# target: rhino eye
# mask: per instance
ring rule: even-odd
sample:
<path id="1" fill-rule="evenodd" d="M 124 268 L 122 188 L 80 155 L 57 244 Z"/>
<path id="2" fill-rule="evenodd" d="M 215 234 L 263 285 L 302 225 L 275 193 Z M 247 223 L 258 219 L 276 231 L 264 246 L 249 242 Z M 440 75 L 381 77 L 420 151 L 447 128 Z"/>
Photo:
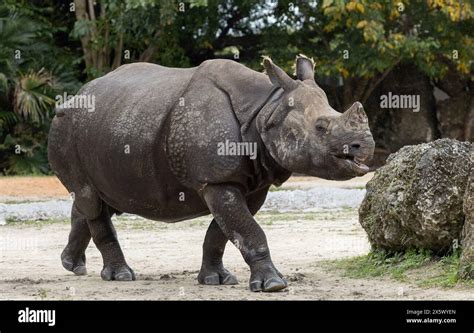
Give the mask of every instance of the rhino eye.
<path id="1" fill-rule="evenodd" d="M 316 125 L 316 130 L 320 132 L 325 132 L 326 130 L 327 129 L 323 126 L 321 125 Z"/>
<path id="2" fill-rule="evenodd" d="M 318 120 L 315 127 L 317 132 L 325 133 L 327 131 L 328 123 L 326 120 Z"/>

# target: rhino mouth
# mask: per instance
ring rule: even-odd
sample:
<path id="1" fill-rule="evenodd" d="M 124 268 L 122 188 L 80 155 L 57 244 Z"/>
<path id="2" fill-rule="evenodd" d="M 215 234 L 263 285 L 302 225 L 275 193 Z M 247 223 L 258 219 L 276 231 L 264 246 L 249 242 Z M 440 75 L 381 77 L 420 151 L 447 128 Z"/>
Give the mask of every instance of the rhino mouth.
<path id="1" fill-rule="evenodd" d="M 360 157 L 349 154 L 336 154 L 338 155 L 334 155 L 337 159 L 341 160 L 353 171 L 357 174 L 359 175 L 363 175 L 367 173 L 370 169 L 367 165 L 363 163 L 366 159 L 360 158 Z"/>

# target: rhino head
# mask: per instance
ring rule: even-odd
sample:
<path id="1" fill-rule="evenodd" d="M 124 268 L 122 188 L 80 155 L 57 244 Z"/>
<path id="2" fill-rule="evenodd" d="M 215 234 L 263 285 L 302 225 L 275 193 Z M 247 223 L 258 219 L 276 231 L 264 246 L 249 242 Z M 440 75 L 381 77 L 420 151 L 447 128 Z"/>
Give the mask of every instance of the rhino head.
<path id="1" fill-rule="evenodd" d="M 257 129 L 265 146 L 274 160 L 281 166 L 290 171 L 333 180 L 344 180 L 363 175 L 370 170 L 364 162 L 372 159 L 375 144 L 368 125 L 368 120 L 361 103 L 356 102 L 344 113 L 337 112 L 329 104 L 326 94 L 317 84 L 314 79 L 314 62 L 310 59 L 301 55 L 296 58 L 296 81 L 287 75 L 283 70 L 274 64 L 270 58 L 264 56 L 263 65 L 268 76 L 273 85 L 279 87 L 280 94 L 278 98 L 269 104 L 265 111 L 257 119 Z"/>

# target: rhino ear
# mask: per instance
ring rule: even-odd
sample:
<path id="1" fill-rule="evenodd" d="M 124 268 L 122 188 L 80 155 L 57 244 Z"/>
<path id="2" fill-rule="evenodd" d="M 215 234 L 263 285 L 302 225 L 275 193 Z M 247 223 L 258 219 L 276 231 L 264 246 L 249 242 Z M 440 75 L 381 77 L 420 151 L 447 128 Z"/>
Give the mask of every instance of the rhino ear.
<path id="1" fill-rule="evenodd" d="M 272 62 L 270 58 L 264 55 L 262 64 L 265 68 L 265 72 L 269 77 L 273 84 L 282 88 L 287 91 L 294 90 L 292 89 L 296 88 L 297 83 L 280 68 Z"/>
<path id="2" fill-rule="evenodd" d="M 314 81 L 314 61 L 304 55 L 301 54 L 297 56 L 296 61 L 296 73 L 297 79 L 301 80 L 302 81 L 306 80 L 310 80 Z"/>

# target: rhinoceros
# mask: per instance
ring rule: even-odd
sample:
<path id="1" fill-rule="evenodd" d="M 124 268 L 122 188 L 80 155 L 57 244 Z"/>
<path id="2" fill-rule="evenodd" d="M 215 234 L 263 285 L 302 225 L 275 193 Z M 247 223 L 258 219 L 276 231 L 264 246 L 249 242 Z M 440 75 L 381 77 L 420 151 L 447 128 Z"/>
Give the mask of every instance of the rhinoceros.
<path id="1" fill-rule="evenodd" d="M 193 68 L 170 68 L 148 63 L 133 63 L 124 65 L 104 76 L 87 83 L 72 99 L 57 108 L 49 134 L 48 154 L 52 170 L 74 198 L 71 216 L 71 228 L 68 243 L 61 255 L 62 266 L 78 275 L 86 274 L 85 250 L 92 238 L 103 258 L 102 280 L 135 281 L 135 274 L 124 258 L 111 218 L 115 214 L 128 213 L 159 221 L 176 222 L 212 213 L 213 218 L 204 238 L 202 264 L 197 280 L 202 285 L 230 285 L 238 283 L 236 277 L 224 268 L 222 258 L 226 244 L 229 240 L 239 249 L 250 270 L 250 291 L 279 291 L 288 284 L 272 262 L 265 234 L 253 217 L 263 204 L 271 185 L 279 186 L 295 173 L 335 180 L 345 180 L 368 173 L 369 168 L 364 163 L 373 157 L 374 143 L 362 105 L 358 101 L 343 113 L 336 112 L 329 104 L 325 93 L 314 80 L 314 62 L 308 56 L 296 56 L 296 79 L 292 78 L 268 57 L 263 58 L 264 73 L 257 72 L 235 61 L 222 59 L 208 60 Z M 93 96 L 93 108 L 80 103 L 84 96 Z M 235 149 L 253 147 L 256 154 L 250 155 L 251 149 Z"/>

